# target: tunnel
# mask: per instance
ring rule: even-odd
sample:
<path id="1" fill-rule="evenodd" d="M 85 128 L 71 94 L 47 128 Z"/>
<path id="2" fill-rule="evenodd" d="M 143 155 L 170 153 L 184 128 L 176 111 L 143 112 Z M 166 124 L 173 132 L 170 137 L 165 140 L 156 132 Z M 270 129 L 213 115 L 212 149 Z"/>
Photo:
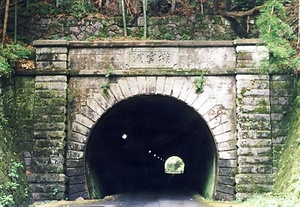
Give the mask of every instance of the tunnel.
<path id="1" fill-rule="evenodd" d="M 200 115 L 191 107 L 184 102 L 169 96 L 157 95 L 139 95 L 121 101 L 116 104 L 105 112 L 99 119 L 91 131 L 86 147 L 85 156 L 87 186 L 90 198 L 102 198 L 109 195 L 120 193 L 145 191 L 162 192 L 166 191 L 189 192 L 196 192 L 208 198 L 212 198 L 215 186 L 215 180 L 217 172 L 217 151 L 214 139 L 206 123 Z M 179 173 L 166 173 L 166 161 L 173 156 L 179 157 L 184 164 L 184 169 Z"/>

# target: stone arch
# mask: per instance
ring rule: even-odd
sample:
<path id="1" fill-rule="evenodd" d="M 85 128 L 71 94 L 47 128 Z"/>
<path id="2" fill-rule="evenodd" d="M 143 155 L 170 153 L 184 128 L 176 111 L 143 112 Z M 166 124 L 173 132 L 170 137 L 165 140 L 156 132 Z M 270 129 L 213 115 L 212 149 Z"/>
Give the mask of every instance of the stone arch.
<path id="1" fill-rule="evenodd" d="M 170 77 L 166 76 L 138 76 L 134 77 L 128 77 L 116 78 L 110 85 L 109 90 L 105 93 L 99 90 L 91 93 L 87 98 L 80 111 L 76 114 L 71 127 L 71 134 L 68 139 L 75 142 L 68 142 L 67 157 L 67 175 L 74 179 L 69 179 L 69 198 L 73 199 L 79 196 L 89 197 L 85 177 L 85 164 L 84 160 L 85 156 L 85 149 L 90 133 L 102 115 L 120 101 L 125 100 L 131 97 L 142 95 L 157 95 L 168 96 L 179 100 L 185 103 L 199 114 L 207 124 L 216 144 L 217 154 L 217 174 L 215 192 L 215 197 L 223 193 L 221 188 L 224 179 L 227 180 L 226 175 L 233 187 L 232 176 L 224 173 L 222 167 L 228 170 L 228 166 L 234 168 L 236 161 L 234 157 L 236 153 L 233 129 L 233 125 L 230 121 L 229 115 L 232 111 L 220 103 L 219 97 L 211 93 L 212 89 L 208 89 L 212 86 L 204 86 L 204 92 L 200 94 L 195 93 L 194 82 L 195 77 L 188 77 L 174 76 Z M 104 79 L 99 79 L 99 84 L 104 83 Z M 74 159 L 80 160 L 77 163 L 71 163 Z M 76 177 L 81 177 L 81 183 L 76 179 Z"/>

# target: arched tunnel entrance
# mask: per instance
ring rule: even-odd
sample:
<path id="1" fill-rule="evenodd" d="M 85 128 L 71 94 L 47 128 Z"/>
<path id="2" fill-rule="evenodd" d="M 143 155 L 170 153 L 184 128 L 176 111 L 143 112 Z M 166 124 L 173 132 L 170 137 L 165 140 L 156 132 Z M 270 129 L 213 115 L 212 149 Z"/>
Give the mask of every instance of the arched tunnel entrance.
<path id="1" fill-rule="evenodd" d="M 116 193 L 136 191 L 166 191 L 170 190 L 183 191 L 195 191 L 206 197 L 212 197 L 215 185 L 217 157 L 217 151 L 213 137 L 207 125 L 200 115 L 192 108 L 185 103 L 172 97 L 159 95 L 138 95 L 122 101 L 117 104 L 105 112 L 94 127 L 89 138 L 86 149 L 86 166 L 88 189 L 91 198 L 99 198 Z M 184 169 L 183 173 L 166 173 L 165 168 L 165 163 L 168 158 L 174 156 L 178 156 L 184 163 Z"/>

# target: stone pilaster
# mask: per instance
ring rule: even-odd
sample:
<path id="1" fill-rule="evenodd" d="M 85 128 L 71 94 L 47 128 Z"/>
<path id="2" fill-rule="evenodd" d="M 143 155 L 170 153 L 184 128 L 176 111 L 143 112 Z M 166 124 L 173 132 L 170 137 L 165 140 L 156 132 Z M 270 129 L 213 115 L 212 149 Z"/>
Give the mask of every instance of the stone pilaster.
<path id="1" fill-rule="evenodd" d="M 276 176 L 278 169 L 278 164 L 281 152 L 287 136 L 289 128 L 289 118 L 287 115 L 293 99 L 293 94 L 294 84 L 295 78 L 290 75 L 273 75 L 270 80 L 271 98 L 271 113 L 272 135 L 272 139 L 273 161 L 273 172 Z"/>
<path id="2" fill-rule="evenodd" d="M 34 141 L 33 152 L 31 158 L 31 164 L 28 178 L 33 200 L 40 200 L 63 199 L 65 198 L 65 193 L 66 189 L 65 184 L 66 179 L 64 166 L 65 152 L 66 127 L 67 81 L 67 77 L 62 75 L 63 76 L 37 76 L 35 79 L 35 103 L 34 112 L 35 110 L 34 119 Z"/>
<path id="3" fill-rule="evenodd" d="M 271 131 L 270 108 L 270 100 L 269 77 L 268 75 L 236 75 L 237 85 L 237 98 L 236 102 L 237 106 L 237 129 L 238 165 L 238 173 L 236 176 L 236 193 L 237 198 L 246 198 L 254 193 L 267 192 L 271 190 L 273 182 L 272 167 L 273 166 L 272 159 L 272 144 Z"/>

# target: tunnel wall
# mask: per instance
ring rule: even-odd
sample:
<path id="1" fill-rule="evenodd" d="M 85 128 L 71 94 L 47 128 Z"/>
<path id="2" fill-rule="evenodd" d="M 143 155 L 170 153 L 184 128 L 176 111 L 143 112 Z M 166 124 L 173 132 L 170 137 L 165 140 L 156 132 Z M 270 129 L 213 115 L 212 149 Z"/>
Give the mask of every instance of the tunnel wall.
<path id="1" fill-rule="evenodd" d="M 32 71 L 17 71 L 16 76 L 25 77 L 29 75 L 35 77 L 35 101 L 33 146 L 28 150 L 24 148 L 28 156 L 26 164 L 30 184 L 44 184 L 47 188 L 31 188 L 31 194 L 35 200 L 67 198 L 72 200 L 78 197 L 90 198 L 86 179 L 85 150 L 93 129 L 105 112 L 123 100 L 140 95 L 162 95 L 183 102 L 197 112 L 207 124 L 216 145 L 217 153 L 214 199 L 230 200 L 247 197 L 254 193 L 268 191 L 272 188 L 278 153 L 285 139 L 285 133 L 282 129 L 284 123 L 284 112 L 291 98 L 290 91 L 293 86 L 293 77 L 286 75 L 258 75 L 258 68 L 261 60 L 268 57 L 268 52 L 259 40 L 240 40 L 238 41 L 200 42 L 159 42 L 155 41 L 133 42 L 94 42 L 39 41 L 35 42 L 37 56 L 36 69 Z M 196 93 L 194 80 L 200 77 L 204 74 L 203 93 Z M 44 161 L 42 167 L 37 161 Z"/>

